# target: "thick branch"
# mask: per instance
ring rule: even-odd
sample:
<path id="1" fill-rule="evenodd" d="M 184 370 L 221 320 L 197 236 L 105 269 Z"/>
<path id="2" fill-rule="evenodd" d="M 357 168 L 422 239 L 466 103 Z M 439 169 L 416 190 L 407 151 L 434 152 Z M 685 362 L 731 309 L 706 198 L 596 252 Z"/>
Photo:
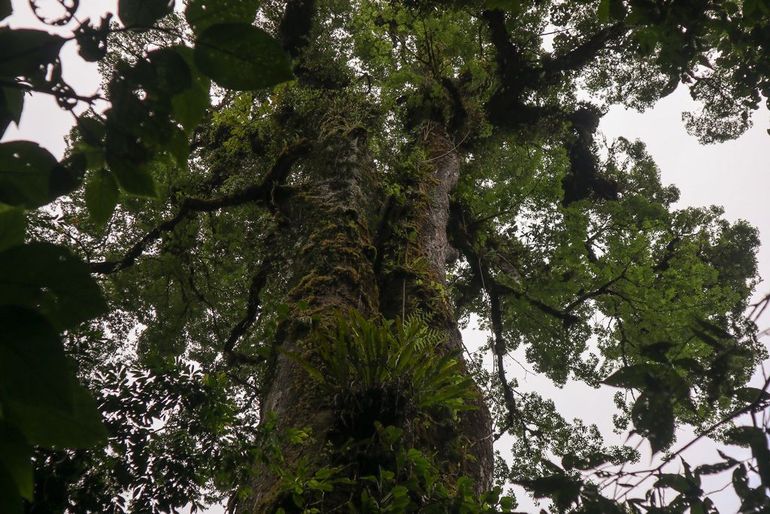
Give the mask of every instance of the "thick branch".
<path id="1" fill-rule="evenodd" d="M 496 51 L 496 59 L 498 67 L 503 83 L 509 87 L 515 83 L 519 73 L 524 67 L 520 52 L 512 42 L 505 24 L 505 15 L 503 11 L 497 9 L 493 10 L 487 10 L 482 13 L 482 18 L 486 21 L 490 34 L 490 39 Z"/>
<path id="2" fill-rule="evenodd" d="M 476 281 L 482 284 L 487 291 L 490 287 L 498 294 L 508 294 L 518 299 L 522 299 L 542 312 L 561 320 L 565 327 L 569 327 L 578 322 L 580 318 L 567 312 L 554 308 L 539 300 L 531 297 L 524 292 L 502 283 L 496 280 L 487 267 L 482 265 L 482 256 L 476 251 L 474 243 L 476 239 L 475 228 L 479 225 L 472 222 L 468 224 L 465 223 L 466 218 L 461 206 L 454 202 L 451 209 L 454 222 L 450 224 L 454 246 L 463 253 L 470 264 L 476 277 Z"/>
<path id="3" fill-rule="evenodd" d="M 263 362 L 265 358 L 249 356 L 234 350 L 235 346 L 238 341 L 248 330 L 253 324 L 256 319 L 260 309 L 260 299 L 261 293 L 267 282 L 269 273 L 272 268 L 272 261 L 269 259 L 264 259 L 259 268 L 252 278 L 249 290 L 246 312 L 243 317 L 232 329 L 228 338 L 224 343 L 223 347 L 223 351 L 229 362 L 240 364 L 257 364 Z"/>
<path id="4" fill-rule="evenodd" d="M 88 264 L 92 273 L 108 274 L 116 272 L 132 265 L 135 261 L 146 249 L 150 244 L 159 238 L 165 232 L 173 230 L 190 212 L 183 207 L 174 217 L 162 223 L 154 228 L 133 245 L 120 260 L 98 262 Z"/>
<path id="5" fill-rule="evenodd" d="M 626 31 L 625 24 L 618 23 L 602 29 L 592 35 L 572 50 L 548 62 L 544 66 L 544 70 L 549 77 L 554 77 L 562 72 L 569 71 L 577 71 L 586 65 L 591 61 L 605 48 L 607 43 L 623 35 Z"/>
<path id="6" fill-rule="evenodd" d="M 501 303 L 497 292 L 493 287 L 486 290 L 490 296 L 491 319 L 494 338 L 494 352 L 497 363 L 497 373 L 503 392 L 503 397 L 507 412 L 505 423 L 506 427 L 512 427 L 515 422 L 515 416 L 521 417 L 516 404 L 512 389 L 508 381 L 506 376 L 503 358 L 507 351 L 503 335 L 502 312 Z"/>
<path id="7" fill-rule="evenodd" d="M 182 201 L 180 209 L 175 216 L 155 227 L 132 246 L 121 259 L 114 261 L 106 261 L 89 264 L 92 273 L 108 274 L 116 272 L 133 265 L 137 258 L 147 250 L 148 246 L 160 238 L 164 233 L 172 230 L 189 215 L 201 212 L 208 212 L 252 202 L 263 205 L 269 208 L 274 209 L 273 197 L 276 188 L 285 182 L 293 164 L 309 149 L 309 143 L 302 141 L 285 149 L 260 183 L 228 195 L 210 199 L 188 198 Z"/>

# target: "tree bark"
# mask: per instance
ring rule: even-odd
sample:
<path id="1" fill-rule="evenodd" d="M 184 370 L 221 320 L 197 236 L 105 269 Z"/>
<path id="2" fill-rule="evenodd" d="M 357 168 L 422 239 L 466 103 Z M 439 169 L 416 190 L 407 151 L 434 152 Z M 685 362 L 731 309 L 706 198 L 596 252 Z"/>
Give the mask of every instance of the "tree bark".
<path id="1" fill-rule="evenodd" d="M 334 425 L 333 399 L 323 397 L 305 370 L 289 355 L 298 354 L 312 362 L 314 353 L 312 331 L 322 329 L 335 315 L 354 309 L 371 318 L 381 316 L 390 319 L 418 310 L 427 315 L 432 326 L 445 334 L 446 343 L 440 351 L 461 354 L 462 342 L 452 309 L 444 290 L 446 256 L 449 249 L 446 231 L 449 214 L 449 195 L 459 176 L 460 158 L 443 129 L 436 125 L 426 125 L 419 142 L 428 157 L 419 173 L 420 179 L 412 186 L 415 202 L 400 211 L 400 216 L 388 223 L 407 223 L 416 228 L 417 236 L 410 245 L 393 237 L 376 256 L 375 233 L 380 228 L 383 198 L 374 163 L 367 149 L 366 136 L 360 131 L 339 133 L 325 140 L 319 140 L 313 153 L 302 165 L 302 174 L 308 178 L 297 188 L 288 208 L 286 242 L 294 241 L 296 255 L 289 263 L 290 304 L 306 306 L 280 327 L 282 336 L 261 405 L 262 419 L 277 416 L 279 431 L 291 428 L 310 428 L 314 440 L 309 444 L 282 448 L 285 465 L 288 470 L 300 463 L 314 470 L 330 463 L 324 449 Z M 463 474 L 473 479 L 479 493 L 491 487 L 492 455 L 491 420 L 480 391 L 476 391 L 476 410 L 464 412 L 449 435 L 443 427 L 419 441 L 420 449 L 436 455 L 448 484 Z M 250 486 L 250 498 L 239 506 L 238 513 L 272 512 L 283 503 L 279 479 L 262 465 Z M 418 272 L 406 273 L 405 262 L 419 258 L 426 264 Z M 375 266 L 383 258 L 388 266 Z"/>

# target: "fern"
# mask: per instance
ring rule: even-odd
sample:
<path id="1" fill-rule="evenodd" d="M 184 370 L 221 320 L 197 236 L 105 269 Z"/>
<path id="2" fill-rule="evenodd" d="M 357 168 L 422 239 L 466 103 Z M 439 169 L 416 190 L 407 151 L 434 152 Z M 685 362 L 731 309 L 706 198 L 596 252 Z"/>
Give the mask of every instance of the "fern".
<path id="1" fill-rule="evenodd" d="M 313 343 L 315 352 L 313 364 L 295 354 L 290 354 L 309 374 L 328 397 L 335 399 L 335 405 L 343 425 L 350 429 L 354 424 L 362 429 L 357 434 L 363 436 L 370 433 L 374 422 L 397 425 L 408 419 L 431 415 L 442 410 L 455 417 L 458 411 L 471 409 L 472 381 L 460 373 L 460 364 L 455 354 L 439 353 L 445 337 L 440 332 L 429 327 L 423 314 L 413 314 L 402 321 L 370 321 L 354 310 L 337 316 L 334 329 L 317 334 Z"/>

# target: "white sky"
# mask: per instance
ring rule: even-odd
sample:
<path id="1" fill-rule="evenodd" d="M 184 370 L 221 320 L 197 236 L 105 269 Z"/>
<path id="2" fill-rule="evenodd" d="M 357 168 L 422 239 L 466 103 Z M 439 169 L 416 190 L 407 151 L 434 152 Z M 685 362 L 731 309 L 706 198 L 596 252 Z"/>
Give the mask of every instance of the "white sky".
<path id="1" fill-rule="evenodd" d="M 694 108 L 686 92 L 681 88 L 643 114 L 614 107 L 602 120 L 600 130 L 610 139 L 620 136 L 644 141 L 660 169 L 664 184 L 672 183 L 679 187 L 682 195 L 678 207 L 692 206 L 723 205 L 728 220 L 744 219 L 760 229 L 762 245 L 758 258 L 760 274 L 765 280 L 770 279 L 770 175 L 767 168 L 770 161 L 770 117 L 765 109 L 754 115 L 755 126 L 739 139 L 718 145 L 702 146 L 685 131 L 681 118 L 681 112 Z M 507 365 L 509 377 L 517 377 L 523 391 L 537 391 L 552 397 L 567 420 L 580 416 L 588 423 L 596 423 L 614 444 L 624 443 L 624 438 L 611 434 L 611 414 L 616 410 L 610 398 L 615 389 L 597 391 L 581 384 L 570 383 L 563 389 L 554 388 L 547 379 L 527 374 L 516 364 Z M 29 139 L 37 142 L 60 157 L 65 149 L 64 137 L 74 122 L 72 116 L 60 110 L 52 98 L 41 96 L 26 100 L 20 127 L 10 126 L 2 140 Z M 64 48 L 65 77 L 79 93 L 88 94 L 96 91 L 100 81 L 95 65 L 85 63 L 77 57 L 75 43 L 67 43 Z M 54 31 L 32 17 L 26 0 L 13 0 L 14 15 L 9 24 L 13 27 L 25 26 Z M 116 0 L 82 0 L 78 17 L 96 20 L 105 12 L 115 12 Z M 715 462 L 718 457 L 713 443 L 703 442 L 685 455 L 694 462 Z M 728 494 L 715 495 L 721 512 L 734 512 L 738 509 L 733 496 L 728 490 Z M 471 327 L 463 332 L 469 346 L 475 346 L 486 340 L 486 335 Z M 770 283 L 762 282 L 755 295 L 756 300 L 770 291 Z M 520 509 L 535 510 L 529 499 L 519 494 Z M 712 484 L 716 490 L 729 480 L 729 473 Z M 770 314 L 760 321 L 760 330 L 770 326 Z M 728 453 L 739 455 L 737 448 L 730 448 Z M 223 512 L 214 507 L 209 512 Z M 686 440 L 685 434 L 680 434 L 680 440 Z"/>

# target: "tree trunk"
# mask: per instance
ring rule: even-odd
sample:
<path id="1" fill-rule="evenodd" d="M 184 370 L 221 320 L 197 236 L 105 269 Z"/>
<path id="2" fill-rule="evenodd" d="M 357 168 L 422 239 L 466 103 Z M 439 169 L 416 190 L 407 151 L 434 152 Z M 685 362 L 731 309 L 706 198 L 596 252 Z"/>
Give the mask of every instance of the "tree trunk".
<path id="1" fill-rule="evenodd" d="M 292 355 L 314 362 L 314 338 L 308 337 L 313 331 L 327 329 L 336 315 L 355 309 L 367 317 L 393 319 L 419 310 L 446 338 L 440 352 L 460 353 L 462 343 L 452 309 L 444 289 L 446 256 L 449 251 L 446 228 L 449 212 L 449 195 L 459 176 L 460 159 L 442 127 L 431 124 L 425 126 L 418 142 L 427 157 L 407 191 L 407 200 L 400 209 L 386 208 L 381 186 L 382 171 L 377 169 L 367 149 L 366 137 L 362 130 L 342 131 L 318 138 L 311 156 L 301 164 L 302 181 L 288 205 L 287 241 L 292 240 L 296 255 L 289 264 L 289 302 L 296 307 L 295 315 L 278 329 L 282 337 L 261 404 L 263 421 L 275 415 L 279 432 L 290 428 L 311 429 L 312 443 L 301 445 L 285 445 L 282 449 L 285 469 L 292 469 L 301 464 L 312 470 L 331 464 L 329 452 L 324 450 L 335 422 L 333 398 L 323 397 L 313 380 Z M 476 391 L 476 409 L 463 412 L 448 434 L 445 427 L 421 436 L 418 449 L 433 455 L 442 463 L 442 480 L 450 487 L 461 474 L 473 479 L 478 492 L 490 488 L 492 472 L 491 420 L 480 392 Z M 291 511 L 278 476 L 261 465 L 250 488 L 250 498 L 239 506 L 238 512 L 272 512 L 281 506 Z M 409 240 L 394 236 L 385 226 L 412 226 L 417 235 Z M 422 262 L 418 269 L 410 269 L 410 263 Z"/>

